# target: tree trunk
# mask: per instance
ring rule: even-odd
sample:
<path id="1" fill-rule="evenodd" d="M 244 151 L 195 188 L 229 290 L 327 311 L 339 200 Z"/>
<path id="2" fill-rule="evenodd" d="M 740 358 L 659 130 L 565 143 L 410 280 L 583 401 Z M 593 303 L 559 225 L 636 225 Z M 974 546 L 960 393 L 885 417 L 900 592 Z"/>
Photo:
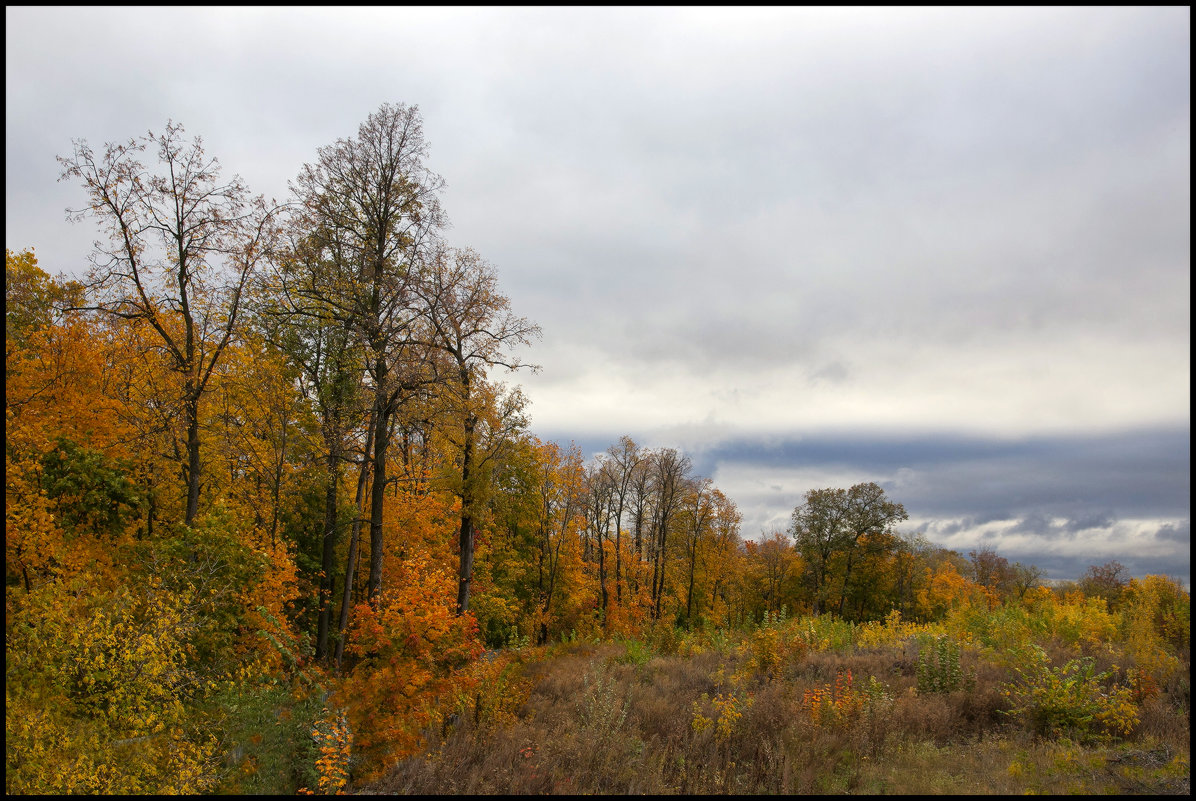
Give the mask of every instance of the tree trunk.
<path id="1" fill-rule="evenodd" d="M 352 525 L 350 543 L 347 558 L 343 592 L 338 624 L 338 638 L 335 659 L 338 672 L 342 663 L 354 582 L 364 508 L 365 487 L 370 471 L 370 463 L 369 456 L 371 449 L 374 428 L 370 426 L 367 432 L 367 437 L 355 495 L 356 515 Z"/>
<path id="2" fill-rule="evenodd" d="M 606 577 L 605 554 L 605 545 L 606 537 L 602 527 L 595 527 L 595 538 L 598 552 L 600 587 L 600 597 L 601 609 L 605 614 L 608 604 L 608 593 Z"/>
<path id="3" fill-rule="evenodd" d="M 654 591 L 654 618 L 659 619 L 662 611 L 663 595 L 665 586 L 667 535 L 667 519 L 662 515 L 659 533 L 659 543 L 656 556 L 658 568 Z"/>
<path id="4" fill-rule="evenodd" d="M 621 589 L 621 529 L 620 525 L 621 517 L 621 509 L 616 520 L 616 554 L 615 573 L 616 595 L 616 606 L 621 606 L 622 602 Z"/>
<path id="5" fill-rule="evenodd" d="M 337 527 L 337 506 L 339 475 L 339 456 L 331 452 L 328 456 L 329 475 L 326 490 L 321 563 L 322 571 L 319 594 L 318 627 L 315 657 L 318 661 L 327 657 L 331 622 L 332 597 L 334 590 L 333 574 Z"/>
<path id="6" fill-rule="evenodd" d="M 374 409 L 373 478 L 371 492 L 370 523 L 370 570 L 367 588 L 367 600 L 372 605 L 376 603 L 381 587 L 384 549 L 383 532 L 384 493 L 386 482 L 386 462 L 389 443 L 389 430 L 390 416 L 388 399 L 383 388 L 379 387 Z M 378 379 L 382 384 L 386 373 L 385 363 L 379 358 Z"/>
<path id="7" fill-rule="evenodd" d="M 271 540 L 272 548 L 276 547 L 277 532 L 280 514 L 279 510 L 283 472 L 286 462 L 286 447 L 288 426 L 287 426 L 285 413 L 282 417 L 279 448 L 279 455 L 275 465 L 275 471 L 272 495 Z"/>
<path id="8" fill-rule="evenodd" d="M 185 401 L 185 414 L 187 426 L 187 456 L 188 460 L 187 479 L 187 499 L 184 524 L 191 528 L 198 514 L 201 464 L 200 459 L 199 419 L 199 393 L 188 381 L 187 393 Z"/>
<path id="9" fill-rule="evenodd" d="M 686 620 L 687 630 L 691 628 L 692 608 L 693 593 L 695 580 L 696 566 L 696 555 L 697 545 L 695 540 L 691 553 L 689 573 L 689 579 L 687 591 L 686 616 Z"/>
<path id="10" fill-rule="evenodd" d="M 474 417 L 467 411 L 463 449 L 462 481 L 460 497 L 462 505 L 459 538 L 460 557 L 459 564 L 459 585 L 457 601 L 457 614 L 462 615 L 468 610 L 469 598 L 474 558 L 474 529 L 472 508 L 474 500 L 471 485 L 473 479 L 471 467 L 473 457 L 475 425 Z M 467 406 L 468 402 L 469 385 L 466 377 L 465 389 Z"/>
<path id="11" fill-rule="evenodd" d="M 838 607 L 838 616 L 843 617 L 844 613 L 846 598 L 848 594 L 855 554 L 855 546 L 853 544 L 848 552 Z"/>

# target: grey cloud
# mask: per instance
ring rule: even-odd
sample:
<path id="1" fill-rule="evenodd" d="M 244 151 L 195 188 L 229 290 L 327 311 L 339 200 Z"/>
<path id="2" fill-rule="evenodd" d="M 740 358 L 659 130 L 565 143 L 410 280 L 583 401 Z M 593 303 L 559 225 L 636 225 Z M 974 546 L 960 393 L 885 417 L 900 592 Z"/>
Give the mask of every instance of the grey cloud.
<path id="1" fill-rule="evenodd" d="M 994 509 L 973 516 L 966 519 L 966 524 L 968 528 L 972 528 L 985 525 L 989 523 L 997 522 L 1012 519 L 1012 515 L 1006 507 L 999 506 Z"/>
<path id="2" fill-rule="evenodd" d="M 1068 520 L 1063 527 L 1065 531 L 1072 533 L 1094 529 L 1106 529 L 1113 525 L 1115 519 L 1110 511 L 1093 511 Z"/>
<path id="3" fill-rule="evenodd" d="M 966 515 L 987 523 L 981 515 L 1015 513 L 1019 503 L 1047 503 L 1052 513 L 1065 513 L 1073 501 L 1113 510 L 1122 516 L 1144 510 L 1172 515 L 1184 512 L 1189 507 L 1190 433 L 1185 427 L 1148 429 L 1084 436 L 1044 436 L 1002 439 L 944 435 L 817 435 L 769 439 L 747 438 L 716 443 L 699 456 L 708 462 L 745 460 L 764 465 L 789 466 L 843 465 L 892 475 L 904 468 L 907 483 L 900 488 L 910 504 L 937 515 Z"/>
<path id="4" fill-rule="evenodd" d="M 1190 546 L 1191 539 L 1190 524 L 1190 520 L 1185 520 L 1177 524 L 1166 524 L 1160 527 L 1154 535 L 1157 539 L 1184 544 Z"/>
<path id="5" fill-rule="evenodd" d="M 947 537 L 973 528 L 973 524 L 967 520 L 958 520 L 945 523 L 937 521 L 931 522 L 927 527 L 929 531 L 940 537 Z"/>
<path id="6" fill-rule="evenodd" d="M 841 362 L 836 360 L 831 362 L 816 370 L 811 375 L 811 379 L 815 381 L 825 381 L 833 383 L 840 383 L 848 379 L 851 374 L 849 368 Z"/>
<path id="7" fill-rule="evenodd" d="M 1015 520 L 1016 516 L 1003 507 L 976 515 L 956 519 L 940 520 L 933 520 L 928 525 L 928 530 L 937 536 L 945 538 L 961 532 L 977 529 L 992 523 L 998 523 Z M 893 489 L 891 493 L 893 497 L 898 499 L 902 497 L 899 491 Z"/>
<path id="8" fill-rule="evenodd" d="M 1064 532 L 1065 528 L 1055 525 L 1051 519 L 1042 513 L 1033 513 L 1022 518 L 1010 529 L 1010 533 L 1017 534 L 1027 534 L 1045 537 L 1052 537 Z M 990 532 L 989 537 L 996 536 Z"/>

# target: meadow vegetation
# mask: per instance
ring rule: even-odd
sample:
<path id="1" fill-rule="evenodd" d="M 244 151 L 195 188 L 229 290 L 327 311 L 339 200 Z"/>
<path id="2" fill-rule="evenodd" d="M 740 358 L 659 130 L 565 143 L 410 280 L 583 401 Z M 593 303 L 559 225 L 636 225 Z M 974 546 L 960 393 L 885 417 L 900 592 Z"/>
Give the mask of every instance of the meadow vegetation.
<path id="1" fill-rule="evenodd" d="M 495 654 L 496 676 L 428 734 L 425 749 L 398 764 L 385 779 L 362 787 L 365 792 L 403 793 L 920 794 L 1188 794 L 1190 787 L 1190 691 L 1188 646 L 1172 650 L 1158 630 L 1151 645 L 1128 629 L 1137 612 L 1114 613 L 1112 629 L 1073 625 L 1099 608 L 1077 594 L 1063 597 L 1042 590 L 1026 606 L 957 610 L 936 623 L 907 623 L 897 613 L 880 622 L 854 624 L 828 617 L 774 618 L 751 630 L 681 632 L 656 629 L 636 638 L 505 651 Z"/>

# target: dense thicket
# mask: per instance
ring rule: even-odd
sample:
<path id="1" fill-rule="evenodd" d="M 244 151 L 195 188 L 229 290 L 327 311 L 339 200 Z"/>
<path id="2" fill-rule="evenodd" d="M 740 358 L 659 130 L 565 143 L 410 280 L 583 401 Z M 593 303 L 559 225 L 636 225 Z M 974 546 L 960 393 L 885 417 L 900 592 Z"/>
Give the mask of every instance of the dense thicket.
<path id="1" fill-rule="evenodd" d="M 106 235 L 85 283 L 52 278 L 39 268 L 33 250 L 6 251 L 6 784 L 8 792 L 335 791 L 351 779 L 370 779 L 418 748 L 430 726 L 461 709 L 500 669 L 482 651 L 565 639 L 631 637 L 668 631 L 754 630 L 762 621 L 808 613 L 846 621 L 935 621 L 963 610 L 1046 603 L 1038 572 L 983 550 L 966 558 L 895 530 L 906 510 L 875 484 L 813 490 L 795 510 L 790 530 L 744 540 L 735 503 L 673 448 L 645 449 L 627 436 L 588 461 L 575 445 L 541 441 L 530 431 L 522 393 L 503 382 L 539 329 L 511 309 L 494 267 L 468 248 L 451 248 L 417 108 L 382 106 L 352 136 L 327 146 L 300 170 L 285 208 L 255 200 L 178 127 L 96 153 L 80 142 L 63 175 L 83 183 L 89 215 Z M 1187 594 L 1167 581 L 1131 581 L 1116 565 L 1093 569 L 1073 601 L 1095 619 L 1121 611 L 1153 632 L 1136 653 L 1142 681 L 1166 682 L 1170 653 L 1188 647 Z M 158 161 L 147 167 L 138 155 L 152 145 Z"/>

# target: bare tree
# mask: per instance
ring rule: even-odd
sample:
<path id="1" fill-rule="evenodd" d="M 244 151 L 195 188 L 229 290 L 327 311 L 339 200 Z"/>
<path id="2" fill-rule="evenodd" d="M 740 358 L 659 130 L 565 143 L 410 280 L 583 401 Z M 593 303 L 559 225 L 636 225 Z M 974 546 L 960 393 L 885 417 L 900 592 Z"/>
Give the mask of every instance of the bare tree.
<path id="1" fill-rule="evenodd" d="M 666 562 L 669 531 L 674 522 L 674 517 L 681 504 L 684 485 L 689 476 L 691 465 L 689 458 L 670 448 L 665 448 L 657 453 L 652 464 L 652 485 L 654 501 L 652 523 L 653 565 L 653 617 L 659 619 L 661 614 L 667 575 Z"/>
<path id="2" fill-rule="evenodd" d="M 636 476 L 647 457 L 630 436 L 622 436 L 617 444 L 610 447 L 607 451 L 605 465 L 611 476 L 613 487 L 613 511 L 615 531 L 615 570 L 616 602 L 621 605 L 622 601 L 622 521 L 624 512 L 628 505 Z"/>
<path id="3" fill-rule="evenodd" d="M 585 514 L 588 534 L 586 539 L 593 538 L 590 559 L 597 558 L 600 592 L 600 608 L 604 614 L 609 602 L 605 548 L 614 509 L 613 497 L 615 489 L 610 470 L 604 460 L 598 459 L 587 468 L 585 476 Z"/>
<path id="4" fill-rule="evenodd" d="M 713 522 L 716 512 L 713 496 L 714 488 L 711 479 L 702 477 L 687 481 L 683 501 L 683 509 L 685 524 L 684 535 L 684 547 L 687 559 L 686 622 L 687 629 L 692 628 L 694 592 L 699 556 L 705 540 L 713 537 Z"/>
<path id="5" fill-rule="evenodd" d="M 81 181 L 87 191 L 88 205 L 67 212 L 70 219 L 96 218 L 108 242 L 96 241 L 87 290 L 95 305 L 89 308 L 129 320 L 143 321 L 154 331 L 174 370 L 180 375 L 186 458 L 181 467 L 186 486 L 185 524 L 191 526 L 198 513 L 202 469 L 199 433 L 199 406 L 217 364 L 236 331 L 245 287 L 252 273 L 270 253 L 277 233 L 275 224 L 277 208 L 269 208 L 262 197 L 251 197 L 240 177 L 222 182 L 218 160 L 205 154 L 200 137 L 188 142 L 182 125 L 168 122 L 164 133 L 132 139 L 124 144 L 107 144 L 99 156 L 82 140 L 75 140 L 73 156 L 58 159 L 63 168 L 61 178 Z M 139 157 L 149 147 L 156 149 L 157 163 L 151 169 Z"/>
<path id="6" fill-rule="evenodd" d="M 652 472 L 656 456 L 651 450 L 643 452 L 642 457 L 631 471 L 629 498 L 635 559 L 634 563 L 635 569 L 630 572 L 631 588 L 634 593 L 638 593 L 640 589 L 640 570 L 646 558 L 645 543 L 645 534 L 650 532 L 650 520 L 652 513 Z"/>

